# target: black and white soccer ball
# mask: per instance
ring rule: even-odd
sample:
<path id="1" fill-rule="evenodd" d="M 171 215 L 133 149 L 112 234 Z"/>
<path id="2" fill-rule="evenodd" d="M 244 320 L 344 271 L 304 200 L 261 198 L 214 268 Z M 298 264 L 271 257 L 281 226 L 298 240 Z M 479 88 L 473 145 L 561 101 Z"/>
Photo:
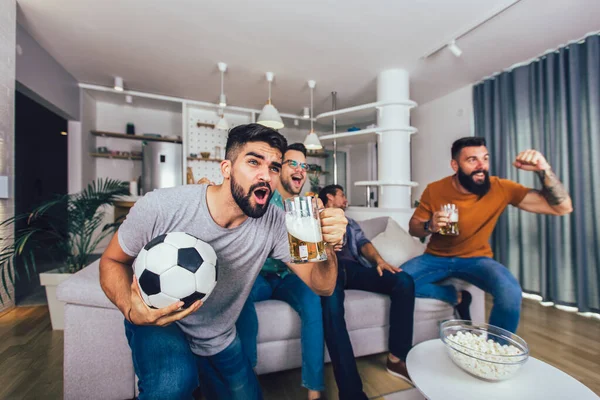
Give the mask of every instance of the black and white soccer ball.
<path id="1" fill-rule="evenodd" d="M 148 242 L 138 255 L 134 263 L 134 272 L 137 278 L 142 298 L 148 306 L 155 308 L 163 308 L 180 301 L 184 302 L 184 309 L 190 306 L 197 300 L 206 301 L 216 285 L 218 265 L 216 253 L 211 245 L 193 236 L 183 232 L 171 232 L 157 237 Z"/>

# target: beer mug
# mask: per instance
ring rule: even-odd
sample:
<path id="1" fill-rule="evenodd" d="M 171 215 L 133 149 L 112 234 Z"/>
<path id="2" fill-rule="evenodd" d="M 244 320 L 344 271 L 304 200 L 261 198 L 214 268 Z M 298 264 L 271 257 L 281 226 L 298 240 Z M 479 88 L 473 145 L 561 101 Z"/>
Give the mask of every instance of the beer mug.
<path id="1" fill-rule="evenodd" d="M 312 196 L 304 197 L 292 197 L 284 201 L 286 227 L 288 234 L 289 245 L 292 262 L 297 263 L 318 262 L 327 260 L 325 248 L 325 244 L 322 237 L 321 226 L 318 207 L 316 198 Z"/>
<path id="2" fill-rule="evenodd" d="M 446 204 L 441 207 L 441 211 L 448 214 L 449 220 L 448 224 L 440 229 L 439 233 L 442 235 L 446 235 L 459 236 L 459 231 L 458 220 L 459 222 L 458 210 L 455 204 Z"/>

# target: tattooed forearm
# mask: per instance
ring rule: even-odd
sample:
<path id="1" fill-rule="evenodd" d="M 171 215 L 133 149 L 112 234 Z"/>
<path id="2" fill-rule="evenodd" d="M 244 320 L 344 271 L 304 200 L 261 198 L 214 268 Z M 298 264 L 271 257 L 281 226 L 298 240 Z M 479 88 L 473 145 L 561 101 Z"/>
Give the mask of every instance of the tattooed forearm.
<path id="1" fill-rule="evenodd" d="M 555 206 L 559 205 L 569 198 L 569 196 L 566 190 L 563 185 L 556 176 L 550 168 L 545 170 L 537 171 L 539 177 L 544 188 L 540 192 L 541 194 L 547 201 L 550 206 Z"/>

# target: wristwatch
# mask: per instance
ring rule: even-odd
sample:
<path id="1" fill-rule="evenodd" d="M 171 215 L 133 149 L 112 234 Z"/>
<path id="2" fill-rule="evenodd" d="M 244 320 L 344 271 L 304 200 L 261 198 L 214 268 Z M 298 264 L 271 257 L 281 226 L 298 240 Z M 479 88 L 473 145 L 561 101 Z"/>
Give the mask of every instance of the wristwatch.
<path id="1" fill-rule="evenodd" d="M 424 223 L 424 230 L 429 233 L 432 233 L 429 229 L 431 222 L 431 220 L 429 220 Z"/>

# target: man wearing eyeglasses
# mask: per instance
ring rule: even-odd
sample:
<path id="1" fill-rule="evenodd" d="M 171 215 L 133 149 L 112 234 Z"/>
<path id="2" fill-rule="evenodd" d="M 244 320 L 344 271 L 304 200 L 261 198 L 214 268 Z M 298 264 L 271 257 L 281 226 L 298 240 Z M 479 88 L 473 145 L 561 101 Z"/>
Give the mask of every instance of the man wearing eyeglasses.
<path id="1" fill-rule="evenodd" d="M 269 258 L 265 262 L 248 298 L 236 323 L 236 328 L 244 349 L 255 368 L 257 362 L 257 348 L 258 320 L 254 303 L 270 299 L 285 301 L 299 314 L 301 321 L 302 385 L 308 389 L 308 399 L 319 399 L 325 387 L 323 374 L 324 360 L 324 338 L 321 305 L 320 297 L 313 292 L 300 278 L 288 269 L 286 265 L 278 260 Z M 306 161 L 306 147 L 300 143 L 295 143 L 288 146 L 283 158 L 279 184 L 271 199 L 270 203 L 283 209 L 285 200 L 294 196 L 300 195 L 307 176 L 308 168 Z"/>

